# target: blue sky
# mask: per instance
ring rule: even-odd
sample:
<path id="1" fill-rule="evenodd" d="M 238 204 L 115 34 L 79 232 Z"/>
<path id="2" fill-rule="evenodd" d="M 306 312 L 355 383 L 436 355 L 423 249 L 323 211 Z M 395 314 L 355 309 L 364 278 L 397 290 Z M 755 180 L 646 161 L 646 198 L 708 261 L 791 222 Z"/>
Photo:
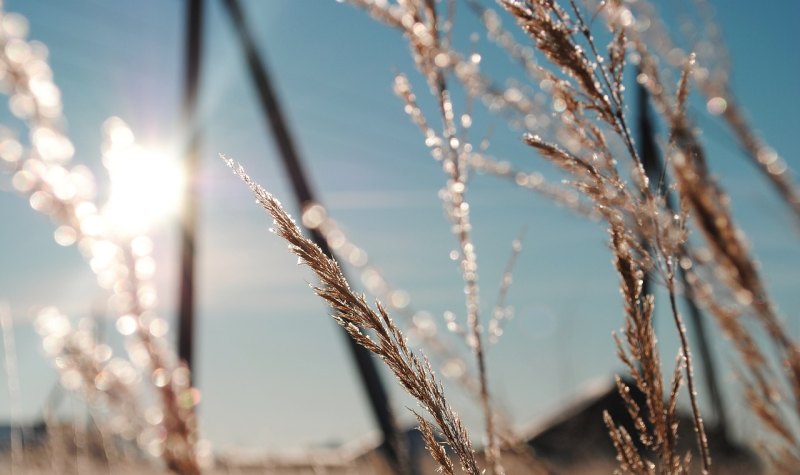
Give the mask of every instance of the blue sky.
<path id="1" fill-rule="evenodd" d="M 373 428 L 340 334 L 305 284 L 312 278 L 268 231 L 270 221 L 216 155 L 222 152 L 240 161 L 257 180 L 289 204 L 290 195 L 228 21 L 218 2 L 210 1 L 208 11 L 200 112 L 203 135 L 202 209 L 199 270 L 199 383 L 204 396 L 200 409 L 204 433 L 217 447 L 246 446 L 271 450 L 354 439 Z M 395 71 L 409 72 L 423 97 L 425 90 L 415 75 L 404 39 L 352 7 L 325 0 L 243 2 L 262 51 L 266 53 L 294 133 L 320 197 L 335 218 L 396 286 L 410 291 L 415 306 L 439 316 L 447 309 L 463 314 L 462 287 L 457 267 L 447 256 L 455 244 L 436 196 L 444 177 L 390 90 Z M 518 315 L 499 344 L 489 350 L 490 375 L 497 396 L 520 424 L 532 423 L 589 380 L 606 377 L 618 368 L 610 333 L 622 323 L 617 287 L 602 227 L 579 219 L 547 202 L 488 177 L 476 176 L 470 190 L 485 314 L 494 300 L 511 241 L 525 225 L 529 233 L 510 295 Z M 31 22 L 31 38 L 47 43 L 57 85 L 62 89 L 67 129 L 76 147 L 76 159 L 104 178 L 100 160 L 101 125 L 108 116 L 122 116 L 144 144 L 175 150 L 179 147 L 183 22 L 181 1 L 8 0 L 5 9 L 25 14 Z M 9 190 L 7 177 L 0 180 L 0 301 L 8 301 L 15 318 L 24 417 L 34 418 L 55 381 L 29 322 L 37 307 L 54 304 L 75 318 L 89 315 L 105 298 L 76 250 L 55 245 L 52 225 Z M 794 30 L 800 4 L 786 0 L 755 8 L 751 2 L 719 2 L 718 18 L 734 62 L 733 86 L 759 131 L 795 170 L 800 169 L 797 140 L 800 66 Z M 712 166 L 733 198 L 733 208 L 759 257 L 773 294 L 795 330 L 800 309 L 800 244 L 787 214 L 762 179 L 730 144 L 726 131 L 711 123 L 706 130 Z M 161 311 L 167 318 L 174 316 L 176 225 L 166 222 L 155 231 Z M 497 136 L 496 150 L 522 168 L 534 170 L 547 167 L 508 132 Z M 667 362 L 674 353 L 675 337 L 666 319 L 659 325 Z M 469 423 L 479 423 L 475 409 L 456 393 L 452 398 Z M 387 374 L 399 413 L 413 404 L 398 392 Z M 4 383 L 0 392 L 0 420 L 8 414 L 9 402 Z M 464 35 L 479 28 L 467 14 L 459 32 Z M 498 77 L 515 71 L 503 62 L 497 61 Z M 3 123 L 22 131 L 3 111 Z"/>

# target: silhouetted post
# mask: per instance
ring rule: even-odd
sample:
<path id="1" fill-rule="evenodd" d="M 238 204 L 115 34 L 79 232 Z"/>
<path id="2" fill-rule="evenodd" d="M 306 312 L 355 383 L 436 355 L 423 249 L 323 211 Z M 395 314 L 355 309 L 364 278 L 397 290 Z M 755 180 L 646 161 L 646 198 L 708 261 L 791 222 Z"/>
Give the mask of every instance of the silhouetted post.
<path id="1" fill-rule="evenodd" d="M 187 16 L 185 44 L 186 51 L 185 62 L 185 86 L 182 115 L 186 144 L 186 154 L 184 158 L 185 184 L 181 220 L 181 256 L 178 343 L 178 354 L 180 359 L 185 362 L 190 369 L 194 370 L 195 301 L 194 293 L 196 249 L 195 244 L 198 208 L 198 171 L 200 164 L 200 146 L 196 120 L 197 101 L 201 66 L 202 44 L 203 0 L 187 0 L 186 9 Z M 197 376 L 192 372 L 193 379 Z"/>
<path id="2" fill-rule="evenodd" d="M 717 421 L 717 428 L 723 441 L 728 441 L 727 415 L 717 378 L 717 374 L 705 326 L 704 318 L 691 293 L 691 287 L 687 280 L 686 271 L 678 264 L 678 271 L 684 290 L 684 298 L 693 330 L 699 353 L 708 392 Z M 650 186 L 654 193 L 665 198 L 668 209 L 674 214 L 676 208 L 673 198 L 669 191 L 668 180 L 663 162 L 660 157 L 655 140 L 656 135 L 649 111 L 649 93 L 643 85 L 637 84 L 637 100 L 638 109 L 637 113 L 639 150 L 643 166 L 650 181 Z M 642 293 L 647 294 L 650 285 L 649 277 L 645 274 Z M 681 245 L 679 251 L 681 256 L 686 254 L 685 247 Z"/>
<path id="3" fill-rule="evenodd" d="M 252 36 L 248 29 L 238 0 L 222 0 L 232 20 L 247 61 L 247 65 L 272 135 L 279 150 L 282 163 L 290 180 L 298 207 L 302 211 L 308 205 L 316 202 L 292 139 L 271 82 L 266 64 L 259 54 Z M 391 411 L 388 397 L 373 359 L 369 351 L 357 344 L 347 332 L 342 330 L 359 373 L 364 388 L 367 392 L 373 413 L 384 437 L 384 451 L 392 466 L 398 472 L 406 472 L 409 466 L 404 444 Z M 323 236 L 317 229 L 306 229 L 312 239 L 328 257 L 333 258 L 333 254 Z"/>

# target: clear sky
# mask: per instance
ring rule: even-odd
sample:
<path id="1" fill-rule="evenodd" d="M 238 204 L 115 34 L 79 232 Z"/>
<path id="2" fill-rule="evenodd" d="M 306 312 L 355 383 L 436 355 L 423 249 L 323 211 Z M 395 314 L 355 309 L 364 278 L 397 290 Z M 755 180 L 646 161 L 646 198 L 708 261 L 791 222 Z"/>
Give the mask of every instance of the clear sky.
<path id="1" fill-rule="evenodd" d="M 202 213 L 199 249 L 198 380 L 202 392 L 201 429 L 217 447 L 245 446 L 271 450 L 355 439 L 374 428 L 338 330 L 305 284 L 313 278 L 269 231 L 270 221 L 216 155 L 221 152 L 241 161 L 258 181 L 289 205 L 291 199 L 229 22 L 218 1 L 209 1 L 199 117 L 203 130 Z M 436 196 L 444 177 L 390 90 L 395 71 L 410 73 L 424 96 L 402 35 L 372 21 L 365 13 L 331 0 L 246 0 L 247 19 L 269 64 L 313 183 L 332 214 L 396 286 L 408 290 L 416 307 L 440 317 L 446 309 L 463 314 L 462 285 L 456 264 L 447 257 L 455 243 Z M 496 394 L 521 426 L 537 420 L 590 380 L 607 378 L 619 368 L 610 334 L 623 323 L 616 282 L 602 227 L 574 217 L 546 201 L 488 177 L 477 176 L 470 188 L 485 315 L 491 309 L 512 241 L 524 225 L 529 232 L 509 298 L 517 313 L 499 344 L 489 349 L 489 370 Z M 103 1 L 7 0 L 6 9 L 29 17 L 32 38 L 45 42 L 63 99 L 68 131 L 76 147 L 76 162 L 87 164 L 102 181 L 105 176 L 100 161 L 101 125 L 110 115 L 124 118 L 142 143 L 174 151 L 179 149 L 184 3 L 178 0 Z M 54 304 L 75 318 L 89 316 L 106 298 L 75 248 L 59 248 L 52 240 L 53 226 L 10 190 L 8 177 L 0 177 L 0 302 L 8 301 L 15 317 L 23 415 L 33 420 L 56 381 L 29 321 L 39 307 Z M 734 60 L 733 87 L 760 132 L 795 170 L 800 169 L 798 130 L 800 59 L 795 29 L 800 3 L 784 0 L 758 4 L 744 1 L 718 2 L 718 19 Z M 761 178 L 730 143 L 726 130 L 704 118 L 698 122 L 705 127 L 713 167 L 732 197 L 734 212 L 751 241 L 777 302 L 797 334 L 800 304 L 800 242 L 787 213 Z M 176 224 L 166 221 L 155 231 L 161 311 L 169 319 L 175 314 Z M 545 168 L 541 159 L 520 144 L 514 134 L 497 133 L 497 154 L 530 171 Z M 668 321 L 658 323 L 667 362 L 674 353 L 675 335 Z M 474 408 L 456 393 L 454 401 L 469 423 L 479 423 Z M 0 421 L 10 413 L 4 371 L 0 374 Z M 399 413 L 408 419 L 404 406 L 412 406 L 388 377 Z M 479 26 L 464 12 L 460 32 L 465 37 Z M 0 119 L 13 130 L 24 132 L 3 110 Z M 515 72 L 501 61 L 497 77 Z M 738 395 L 729 392 L 730 405 L 738 405 Z"/>

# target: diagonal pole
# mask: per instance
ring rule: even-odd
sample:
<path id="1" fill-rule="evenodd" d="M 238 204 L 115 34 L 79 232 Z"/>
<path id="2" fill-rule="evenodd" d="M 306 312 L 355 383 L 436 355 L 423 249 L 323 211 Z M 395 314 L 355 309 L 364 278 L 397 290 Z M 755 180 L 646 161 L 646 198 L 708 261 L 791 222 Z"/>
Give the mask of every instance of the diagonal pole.
<path id="1" fill-rule="evenodd" d="M 179 322 L 178 335 L 178 356 L 190 369 L 194 371 L 195 299 L 194 295 L 196 251 L 195 245 L 198 209 L 198 187 L 197 180 L 200 163 L 200 141 L 196 123 L 196 113 L 201 64 L 202 48 L 203 0 L 186 0 L 186 28 L 185 47 L 186 51 L 184 77 L 185 87 L 183 101 L 182 119 L 187 141 L 184 162 L 186 179 L 181 220 L 181 254 L 180 287 L 178 318 Z M 197 376 L 192 371 L 193 379 Z"/>
<path id="2" fill-rule="evenodd" d="M 308 181 L 275 92 L 265 63 L 258 51 L 252 36 L 246 24 L 239 0 L 222 0 L 234 25 L 237 36 L 246 57 L 247 65 L 271 133 L 275 140 L 283 166 L 290 180 L 297 204 L 300 210 L 313 203 L 317 203 Z M 344 332 L 349 349 L 370 402 L 372 411 L 384 437 L 383 450 L 396 474 L 406 472 L 408 466 L 405 447 L 392 413 L 387 394 L 374 361 L 369 351 L 357 344 L 348 334 Z M 312 239 L 328 257 L 334 257 L 326 241 L 318 230 L 306 228 Z"/>

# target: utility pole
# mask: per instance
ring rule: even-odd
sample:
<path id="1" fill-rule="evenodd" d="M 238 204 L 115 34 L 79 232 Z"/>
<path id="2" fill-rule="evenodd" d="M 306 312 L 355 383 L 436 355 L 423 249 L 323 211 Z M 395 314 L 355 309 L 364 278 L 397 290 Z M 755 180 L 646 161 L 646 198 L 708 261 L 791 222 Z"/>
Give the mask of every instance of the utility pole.
<path id="1" fill-rule="evenodd" d="M 298 209 L 303 210 L 308 205 L 318 202 L 314 196 L 292 138 L 271 81 L 266 64 L 259 52 L 247 26 L 239 0 L 222 0 L 232 21 L 247 61 L 247 66 L 271 134 L 274 138 L 282 163 L 290 181 Z M 374 361 L 369 351 L 357 344 L 353 338 L 342 329 L 344 335 L 364 388 L 368 396 L 373 414 L 384 437 L 383 450 L 390 464 L 396 473 L 407 473 L 410 466 L 404 440 L 398 429 L 391 410 L 388 397 Z M 318 230 L 306 229 L 314 242 L 329 257 L 334 257 L 325 239 Z"/>
<path id="2" fill-rule="evenodd" d="M 178 335 L 178 357 L 190 368 L 194 384 L 195 373 L 194 354 L 195 318 L 195 291 L 196 236 L 199 195 L 197 179 L 200 166 L 200 140 L 196 115 L 201 65 L 202 47 L 203 0 L 186 0 L 186 20 L 184 90 L 182 117 L 185 140 L 184 175 L 186 180 L 182 206 L 181 223 L 181 255 L 180 288 L 178 318 L 179 322 Z"/>

